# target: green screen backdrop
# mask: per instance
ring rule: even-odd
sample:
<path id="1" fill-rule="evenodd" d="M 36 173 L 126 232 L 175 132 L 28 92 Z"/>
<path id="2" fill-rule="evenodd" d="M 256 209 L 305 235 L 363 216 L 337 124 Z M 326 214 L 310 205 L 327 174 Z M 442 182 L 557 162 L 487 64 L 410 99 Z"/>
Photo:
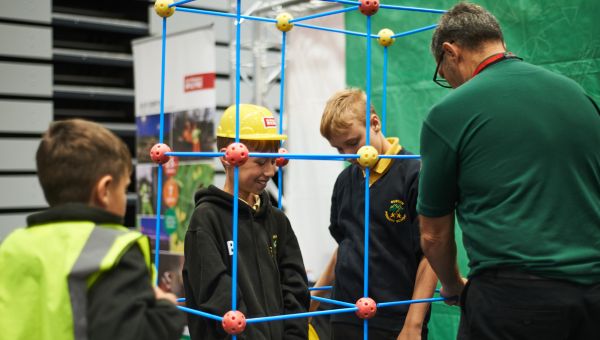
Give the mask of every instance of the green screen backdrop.
<path id="1" fill-rule="evenodd" d="M 568 76 L 578 82 L 596 102 L 600 104 L 600 25 L 595 21 L 600 15 L 600 0 L 529 0 L 509 1 L 483 0 L 474 2 L 483 6 L 494 14 L 501 24 L 508 49 L 529 62 Z M 386 136 L 398 136 L 402 145 L 414 153 L 419 153 L 419 140 L 421 125 L 430 107 L 451 90 L 442 88 L 431 82 L 436 65 L 429 51 L 429 46 L 432 34 L 431 30 L 399 38 L 388 50 Z M 388 28 L 398 33 L 438 23 L 439 14 L 380 9 L 372 18 L 372 34 L 376 34 L 381 28 Z M 348 86 L 366 89 L 366 38 L 346 36 L 346 74 Z M 437 302 L 433 306 L 430 324 L 430 340 L 447 340 L 456 338 L 459 316 L 459 309 Z M 381 117 L 383 66 L 383 48 L 375 40 L 371 40 L 372 60 L 371 66 L 372 78 L 372 103 Z M 409 0 L 405 1 L 391 0 L 382 2 L 386 4 L 441 9 L 448 9 L 458 2 L 439 0 L 423 1 Z M 359 11 L 353 11 L 345 16 L 346 30 L 366 33 L 366 19 Z M 457 240 L 459 244 L 459 265 L 464 276 L 468 273 L 467 260 L 462 244 L 460 233 L 457 228 Z"/>

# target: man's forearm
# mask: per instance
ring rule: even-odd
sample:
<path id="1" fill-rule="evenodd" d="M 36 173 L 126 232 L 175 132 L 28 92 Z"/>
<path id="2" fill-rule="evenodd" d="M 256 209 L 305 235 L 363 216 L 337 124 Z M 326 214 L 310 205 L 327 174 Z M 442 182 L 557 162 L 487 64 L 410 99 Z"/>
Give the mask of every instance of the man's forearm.
<path id="1" fill-rule="evenodd" d="M 462 281 L 458 270 L 456 245 L 454 235 L 454 214 L 450 214 L 445 216 L 436 218 L 431 218 L 420 215 L 421 231 L 421 246 L 426 257 L 444 287 L 456 287 Z"/>

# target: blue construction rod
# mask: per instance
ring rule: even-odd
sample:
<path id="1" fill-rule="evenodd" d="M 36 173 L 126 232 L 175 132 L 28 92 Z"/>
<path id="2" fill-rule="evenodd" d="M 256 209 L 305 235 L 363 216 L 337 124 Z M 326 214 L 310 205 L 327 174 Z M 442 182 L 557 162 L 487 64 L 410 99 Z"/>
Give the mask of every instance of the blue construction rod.
<path id="1" fill-rule="evenodd" d="M 277 23 L 277 19 L 259 17 L 253 16 L 240 15 L 240 18 L 250 20 L 264 22 L 273 23 Z"/>
<path id="2" fill-rule="evenodd" d="M 160 114 L 159 139 L 159 143 L 163 143 L 164 139 L 164 99 L 165 75 L 166 53 L 166 34 L 167 18 L 163 16 L 162 35 L 162 44 L 161 67 L 161 72 L 160 105 Z"/>
<path id="3" fill-rule="evenodd" d="M 363 271 L 363 278 L 364 282 L 363 291 L 363 296 L 368 298 L 369 278 L 369 265 L 368 261 L 369 255 L 369 226 L 370 194 L 369 190 L 370 174 L 370 168 L 365 168 L 365 200 L 364 223 L 364 248 Z M 371 74 L 371 39 L 369 38 L 371 35 L 371 16 L 366 16 L 366 29 L 367 33 L 365 41 L 366 41 L 366 95 L 366 144 L 370 146 L 370 126 Z M 368 319 L 363 319 L 363 339 L 368 340 Z"/>
<path id="4" fill-rule="evenodd" d="M 282 42 L 280 78 L 281 78 L 280 82 L 279 105 L 280 114 L 279 129 L 279 135 L 283 134 L 284 105 L 284 98 L 285 76 L 285 60 L 286 42 L 287 32 L 282 31 Z M 279 168 L 278 171 L 278 207 L 281 211 L 282 207 L 282 198 L 283 176 L 283 169 Z M 280 147 L 283 147 L 284 142 L 282 139 L 280 142 Z"/>
<path id="5" fill-rule="evenodd" d="M 212 157 L 221 157 L 225 155 L 225 153 L 223 152 L 166 152 L 168 153 L 164 153 L 169 156 L 186 157 L 207 157 L 205 158 Z"/>
<path id="6" fill-rule="evenodd" d="M 238 272 L 237 268 L 238 264 L 238 227 L 239 205 L 238 199 L 239 181 L 239 167 L 235 165 L 234 169 L 233 208 L 233 248 L 234 246 L 232 257 L 233 255 L 232 268 L 232 303 L 232 310 L 236 311 L 237 305 L 237 276 Z"/>
<path id="7" fill-rule="evenodd" d="M 365 139 L 366 141 L 366 145 L 370 145 L 370 113 L 371 89 L 371 39 L 365 39 L 366 43 L 366 98 L 366 135 Z M 366 16 L 366 35 L 368 38 L 371 34 L 371 16 Z"/>
<path id="8" fill-rule="evenodd" d="M 360 5 L 360 2 L 355 1 L 341 0 L 321 0 L 327 2 L 332 2 L 347 5 Z"/>
<path id="9" fill-rule="evenodd" d="M 176 7 L 177 11 L 193 13 L 200 14 L 204 14 L 218 16 L 234 18 L 238 17 L 235 15 L 237 14 L 214 11 L 197 9 L 182 7 Z"/>
<path id="10" fill-rule="evenodd" d="M 233 244 L 232 277 L 231 298 L 232 311 L 237 309 L 237 276 L 238 272 L 237 268 L 238 264 L 238 228 L 239 206 L 238 198 L 239 184 L 239 167 L 235 165 L 234 170 L 233 207 Z M 239 107 L 240 101 L 240 53 L 241 31 L 241 0 L 237 0 L 236 7 L 236 88 L 235 107 L 236 105 L 235 134 L 235 142 L 240 142 L 240 137 Z M 237 339 L 237 336 L 233 335 L 233 340 Z"/>
<path id="11" fill-rule="evenodd" d="M 390 5 L 380 4 L 379 8 L 391 9 L 409 11 L 423 12 L 430 13 L 436 13 L 441 14 L 446 13 L 446 10 L 433 9 L 427 8 L 412 7 L 404 6 Z"/>
<path id="12" fill-rule="evenodd" d="M 222 322 L 223 318 L 219 316 L 208 313 L 193 309 L 181 306 L 176 307 L 183 311 L 188 313 L 197 315 L 211 319 L 221 322 Z"/>
<path id="13" fill-rule="evenodd" d="M 267 158 L 277 158 L 281 157 L 287 159 L 295 159 L 318 160 L 340 160 L 355 159 L 361 157 L 356 154 L 297 154 L 289 153 L 285 154 L 275 153 L 262 153 L 250 152 L 248 157 Z"/>
<path id="14" fill-rule="evenodd" d="M 354 312 L 359 309 L 356 306 L 351 308 L 344 308 L 336 309 L 321 311 L 310 312 L 291 314 L 272 316 L 246 319 L 246 324 L 265 322 L 298 318 L 310 317 L 326 315 L 338 314 L 352 312 Z"/>
<path id="15" fill-rule="evenodd" d="M 400 33 L 393 35 L 392 38 L 404 37 L 405 36 L 421 32 L 436 28 L 437 26 L 437 24 L 432 24 L 434 25 L 431 25 L 416 29 Z"/>
<path id="16" fill-rule="evenodd" d="M 364 37 L 367 35 L 363 33 L 344 30 L 330 28 L 313 25 L 304 24 L 296 23 L 295 26 L 300 27 L 326 31 L 330 32 L 346 34 L 346 35 L 350 35 Z"/>
<path id="17" fill-rule="evenodd" d="M 380 155 L 377 157 L 381 158 L 398 159 L 419 159 L 422 157 L 419 155 Z"/>
<path id="18" fill-rule="evenodd" d="M 176 7 L 177 11 L 192 13 L 200 14 L 204 14 L 218 16 L 234 18 L 238 18 L 236 14 L 223 12 L 196 9 L 184 7 Z M 265 22 L 271 23 L 275 23 L 278 21 L 271 18 L 267 18 L 252 16 L 240 15 L 240 18 L 249 20 Z"/>
<path id="19" fill-rule="evenodd" d="M 281 168 L 279 168 L 278 171 L 278 209 L 282 210 L 282 192 L 283 176 L 282 172 L 283 172 Z"/>
<path id="20" fill-rule="evenodd" d="M 162 34 L 162 40 L 161 71 L 160 105 L 160 113 L 159 117 L 160 121 L 159 130 L 159 143 L 163 143 L 164 139 L 164 97 L 166 53 L 166 26 L 167 24 L 166 17 L 163 17 Z M 154 263 L 158 273 L 160 263 L 159 259 L 160 243 L 161 214 L 162 192 L 162 172 L 163 170 L 162 165 L 158 165 L 158 176 L 157 191 L 157 209 L 155 225 L 155 252 Z M 158 286 L 159 278 L 157 274 L 155 281 L 155 285 Z"/>
<path id="21" fill-rule="evenodd" d="M 177 298 L 176 301 L 179 302 L 185 302 L 186 300 L 186 298 Z"/>
<path id="22" fill-rule="evenodd" d="M 385 307 L 401 305 L 420 303 L 426 303 L 439 301 L 443 301 L 451 299 L 451 298 L 438 297 L 436 298 L 419 299 L 389 302 L 379 303 L 377 304 L 377 308 L 381 308 Z"/>
<path id="23" fill-rule="evenodd" d="M 239 134 L 240 132 L 239 111 L 240 97 L 240 80 L 241 66 L 240 67 L 241 50 L 241 0 L 237 0 L 236 15 L 236 55 L 236 72 L 235 103 L 235 111 L 236 115 L 235 124 L 235 142 L 239 142 L 240 140 Z M 237 243 L 233 245 L 237 248 Z M 237 195 L 237 190 L 235 194 Z M 237 202 L 237 199 L 234 200 Z"/>
<path id="24" fill-rule="evenodd" d="M 364 208 L 365 206 L 364 219 L 364 250 L 363 277 L 364 275 L 363 281 L 364 285 L 363 290 L 363 296 L 368 298 L 369 278 L 369 268 L 368 264 L 369 252 L 369 223 L 370 195 L 369 190 L 370 172 L 370 168 L 365 168 L 365 201 Z"/>
<path id="25" fill-rule="evenodd" d="M 332 299 L 324 298 L 316 296 L 311 296 L 311 299 L 316 301 L 328 303 L 345 307 L 356 307 L 356 305 L 351 303 L 341 301 Z"/>
<path id="26" fill-rule="evenodd" d="M 297 18 L 290 20 L 290 23 L 301 22 L 299 21 L 304 21 L 321 17 L 343 13 L 351 11 L 358 9 L 359 6 L 353 6 L 347 8 L 331 11 L 310 15 L 303 17 Z"/>
<path id="27" fill-rule="evenodd" d="M 323 286 L 319 287 L 311 287 L 310 286 L 309 291 L 314 291 L 331 290 L 332 288 L 332 286 Z"/>
<path id="28" fill-rule="evenodd" d="M 156 204 L 157 208 L 156 212 L 157 212 L 156 216 L 155 227 L 155 254 L 154 261 L 156 268 L 158 274 L 159 269 L 159 261 L 160 241 L 161 219 L 161 214 L 162 192 L 162 175 L 163 169 L 162 165 L 158 165 L 158 169 L 157 180 L 158 178 L 157 187 L 157 202 Z M 158 286 L 159 280 L 159 275 L 156 274 L 155 285 Z M 163 126 L 161 123 L 161 130 Z"/>
<path id="29" fill-rule="evenodd" d="M 248 157 L 267 158 L 280 158 L 302 160 L 321 160 L 344 161 L 350 159 L 358 159 L 360 156 L 356 154 L 305 154 L 301 153 L 297 154 L 293 153 L 282 154 L 276 153 L 268 153 L 250 152 Z M 186 157 L 203 157 L 207 158 L 212 157 L 221 157 L 226 154 L 223 152 L 168 152 L 165 154 L 169 156 Z M 422 157 L 419 155 L 379 155 L 378 158 L 399 159 L 418 159 Z"/>
<path id="30" fill-rule="evenodd" d="M 168 6 L 169 8 L 179 6 L 186 4 L 190 2 L 197 1 L 195 0 L 182 0 L 171 4 Z"/>
<path id="31" fill-rule="evenodd" d="M 382 99 L 382 131 L 383 135 L 387 135 L 387 79 L 388 57 L 388 47 L 386 46 L 384 47 L 383 62 L 383 76 Z"/>

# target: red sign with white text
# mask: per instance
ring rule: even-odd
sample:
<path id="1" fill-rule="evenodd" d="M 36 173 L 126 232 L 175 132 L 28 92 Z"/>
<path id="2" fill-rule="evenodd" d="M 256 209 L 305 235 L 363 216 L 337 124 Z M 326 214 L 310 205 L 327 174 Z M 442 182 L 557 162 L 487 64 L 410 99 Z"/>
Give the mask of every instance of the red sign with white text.
<path id="1" fill-rule="evenodd" d="M 197 74 L 189 75 L 185 76 L 184 81 L 184 91 L 188 92 L 207 89 L 211 89 L 215 87 L 215 83 L 216 75 L 215 73 L 206 73 L 204 74 Z"/>

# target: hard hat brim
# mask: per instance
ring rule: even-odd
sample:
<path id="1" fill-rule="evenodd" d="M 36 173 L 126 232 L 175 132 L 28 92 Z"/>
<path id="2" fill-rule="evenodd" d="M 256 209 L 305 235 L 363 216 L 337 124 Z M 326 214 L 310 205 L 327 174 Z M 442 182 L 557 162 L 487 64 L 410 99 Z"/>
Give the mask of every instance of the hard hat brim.
<path id="1" fill-rule="evenodd" d="M 285 140 L 287 139 L 287 135 L 279 134 L 240 134 L 239 137 L 242 140 Z M 236 138 L 235 134 L 220 133 L 222 134 L 217 134 L 217 137 L 232 138 Z"/>

